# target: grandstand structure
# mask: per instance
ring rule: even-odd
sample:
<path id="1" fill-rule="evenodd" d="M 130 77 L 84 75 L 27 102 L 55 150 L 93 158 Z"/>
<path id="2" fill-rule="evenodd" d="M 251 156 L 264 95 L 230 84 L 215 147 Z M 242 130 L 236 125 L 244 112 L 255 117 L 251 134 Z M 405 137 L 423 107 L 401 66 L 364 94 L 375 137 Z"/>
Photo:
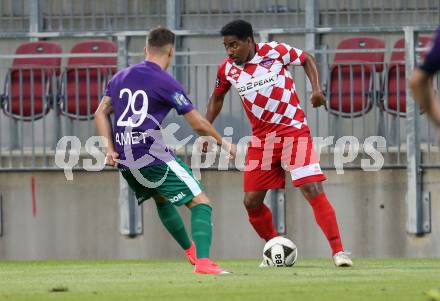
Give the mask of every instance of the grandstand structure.
<path id="1" fill-rule="evenodd" d="M 99 176 L 82 164 L 91 157 L 85 146 L 87 139 L 95 134 L 93 115 L 107 82 L 117 70 L 142 60 L 145 37 L 150 29 L 159 26 L 171 28 L 177 34 L 176 57 L 170 72 L 182 82 L 194 104 L 203 113 L 215 82 L 217 67 L 225 56 L 219 29 L 228 21 L 241 18 L 253 23 L 256 41 L 279 40 L 308 51 L 317 58 L 322 85 L 328 100 L 326 108 L 314 109 L 308 102 L 310 88 L 302 68 L 291 68 L 308 123 L 320 149 L 321 163 L 329 178 L 327 188 L 342 224 L 342 234 L 355 256 L 435 256 L 440 254 L 440 200 L 439 194 L 440 157 L 436 131 L 414 103 L 408 89 L 407 78 L 413 68 L 422 60 L 435 30 L 440 23 L 440 0 L 264 0 L 165 0 L 84 0 L 76 1 L 54 0 L 2 0 L 0 4 L 0 99 L 0 258 L 111 258 L 176 257 L 174 244 L 168 240 L 150 205 L 142 212 L 114 169 L 106 168 Z M 208 195 L 213 195 L 216 244 L 213 251 L 220 257 L 258 257 L 262 245 L 247 223 L 242 207 L 241 173 L 232 163 L 228 171 L 219 171 L 215 165 L 201 171 Z M 283 191 L 274 191 L 267 199 L 273 210 L 278 229 L 291 237 L 308 256 L 327 256 L 327 247 L 314 225 L 311 215 L 297 190 L 290 187 Z M 237 94 L 231 90 L 215 126 L 223 134 L 225 127 L 232 127 L 234 143 L 250 133 L 250 129 Z M 78 154 L 72 181 L 67 181 L 55 158 L 58 141 L 65 136 L 76 136 L 81 149 Z M 344 164 L 345 174 L 339 175 L 334 157 L 348 141 L 347 136 L 357 137 L 360 145 L 356 157 Z M 373 160 L 367 144 L 376 136 L 384 137 L 385 143 L 372 144 L 384 157 L 381 170 L 371 171 L 363 167 Z M 171 115 L 166 122 L 180 125 L 176 138 L 183 139 L 193 133 L 176 115 Z M 176 152 L 189 163 L 193 140 Z M 227 245 L 243 244 L 243 253 L 237 254 Z M 92 160 L 98 170 L 100 163 Z M 231 227 L 238 230 L 231 235 Z"/>

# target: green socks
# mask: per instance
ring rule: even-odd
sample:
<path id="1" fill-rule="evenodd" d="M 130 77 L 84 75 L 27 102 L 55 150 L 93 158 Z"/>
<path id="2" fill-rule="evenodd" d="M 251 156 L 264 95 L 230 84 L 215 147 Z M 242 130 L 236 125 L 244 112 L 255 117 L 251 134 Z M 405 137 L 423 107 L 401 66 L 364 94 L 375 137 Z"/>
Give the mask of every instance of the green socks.
<path id="1" fill-rule="evenodd" d="M 205 204 L 199 204 L 191 208 L 192 216 L 191 214 L 191 219 L 192 237 L 194 241 L 196 248 L 197 258 L 209 258 L 209 256 L 212 238 L 212 223 L 211 221 L 212 209 L 209 205 Z"/>
<path id="2" fill-rule="evenodd" d="M 158 214 L 163 224 L 168 231 L 178 243 L 184 250 L 190 248 L 191 244 L 190 238 L 187 233 L 182 219 L 180 215 L 176 209 L 174 205 L 169 202 L 163 204 L 156 204 L 157 208 Z"/>
<path id="3" fill-rule="evenodd" d="M 209 258 L 209 256 L 212 238 L 212 221 L 211 223 L 212 208 L 206 204 L 200 204 L 191 208 L 191 219 L 192 237 L 196 246 L 197 258 Z M 191 242 L 184 225 L 183 220 L 173 204 L 169 202 L 163 204 L 156 204 L 159 217 L 167 230 L 184 250 L 190 248 Z"/>

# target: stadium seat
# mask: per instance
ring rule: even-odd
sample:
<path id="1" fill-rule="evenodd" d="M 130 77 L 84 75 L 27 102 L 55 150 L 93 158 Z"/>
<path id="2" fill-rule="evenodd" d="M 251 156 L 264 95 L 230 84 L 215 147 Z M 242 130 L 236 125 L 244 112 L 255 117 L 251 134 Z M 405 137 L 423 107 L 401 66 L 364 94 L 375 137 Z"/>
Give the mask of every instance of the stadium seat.
<path id="1" fill-rule="evenodd" d="M 329 102 L 326 107 L 329 112 L 342 117 L 352 118 L 364 115 L 372 108 L 376 94 L 374 82 L 375 73 L 383 71 L 384 53 L 385 44 L 383 40 L 375 37 L 356 37 L 342 40 L 338 45 L 337 50 L 345 50 L 344 52 L 336 52 L 334 62 L 330 69 L 329 82 L 327 88 L 327 95 Z M 366 50 L 369 49 L 380 49 L 379 51 L 371 52 L 356 52 L 356 50 Z M 347 50 L 354 50 L 353 53 Z"/>
<path id="2" fill-rule="evenodd" d="M 58 44 L 51 42 L 29 42 L 21 45 L 15 51 L 15 55 L 28 55 L 34 57 L 27 57 L 15 58 L 10 69 L 7 74 L 4 86 L 4 92 L 1 98 L 2 108 L 6 115 L 18 120 L 35 120 L 41 118 L 50 111 L 51 97 L 54 78 L 60 75 L 61 57 L 56 55 L 61 54 L 62 50 Z M 49 55 L 56 54 L 52 57 L 36 57 L 39 55 Z"/>
<path id="3" fill-rule="evenodd" d="M 116 71 L 117 59 L 115 56 L 101 57 L 72 57 L 68 59 L 67 66 L 63 74 L 62 78 L 60 98 L 60 113 L 74 119 L 83 120 L 90 119 L 93 115 L 97 108 L 108 80 Z M 107 40 L 90 40 L 76 43 L 71 50 L 71 54 L 95 54 L 109 53 L 113 54 L 117 52 L 117 47 L 115 43 Z"/>
<path id="4" fill-rule="evenodd" d="M 406 116 L 406 86 L 405 57 L 405 50 L 396 50 L 405 48 L 405 41 L 403 37 L 395 43 L 393 53 L 392 51 L 390 62 L 385 74 L 384 89 L 383 109 L 389 113 L 395 115 Z M 423 35 L 418 37 L 417 47 L 422 48 L 426 48 L 432 39 L 432 37 L 430 36 Z M 424 52 L 419 55 L 423 58 Z"/>

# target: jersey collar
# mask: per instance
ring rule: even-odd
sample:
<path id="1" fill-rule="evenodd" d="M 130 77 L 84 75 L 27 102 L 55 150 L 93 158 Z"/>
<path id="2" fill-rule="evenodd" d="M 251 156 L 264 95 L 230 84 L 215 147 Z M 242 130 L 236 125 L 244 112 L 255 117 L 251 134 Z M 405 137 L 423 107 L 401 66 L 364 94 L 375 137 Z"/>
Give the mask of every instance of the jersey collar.
<path id="1" fill-rule="evenodd" d="M 259 43 L 256 43 L 255 49 L 255 53 L 252 59 L 248 62 L 247 63 L 251 64 L 255 64 L 259 63 L 259 61 L 261 58 L 258 54 L 259 49 L 260 51 L 260 47 Z"/>
<path id="2" fill-rule="evenodd" d="M 145 60 L 144 59 L 144 63 L 149 66 L 153 68 L 162 70 L 160 66 L 156 63 L 151 61 Z"/>

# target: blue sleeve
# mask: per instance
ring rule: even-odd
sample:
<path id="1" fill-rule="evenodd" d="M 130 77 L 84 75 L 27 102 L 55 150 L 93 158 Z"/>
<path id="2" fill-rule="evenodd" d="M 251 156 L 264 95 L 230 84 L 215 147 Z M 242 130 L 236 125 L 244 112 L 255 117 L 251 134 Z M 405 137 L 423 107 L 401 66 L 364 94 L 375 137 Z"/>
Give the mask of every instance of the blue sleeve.
<path id="1" fill-rule="evenodd" d="M 165 86 L 162 90 L 162 98 L 172 107 L 176 110 L 179 115 L 185 114 L 193 110 L 194 108 L 193 104 L 189 99 L 184 89 L 178 81 L 171 77 L 172 80 L 168 81 Z"/>
<path id="2" fill-rule="evenodd" d="M 439 27 L 435 38 L 433 42 L 431 50 L 429 52 L 426 57 L 424 61 L 420 66 L 421 69 L 430 74 L 433 74 L 440 70 L 440 27 Z"/>

